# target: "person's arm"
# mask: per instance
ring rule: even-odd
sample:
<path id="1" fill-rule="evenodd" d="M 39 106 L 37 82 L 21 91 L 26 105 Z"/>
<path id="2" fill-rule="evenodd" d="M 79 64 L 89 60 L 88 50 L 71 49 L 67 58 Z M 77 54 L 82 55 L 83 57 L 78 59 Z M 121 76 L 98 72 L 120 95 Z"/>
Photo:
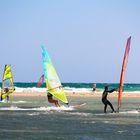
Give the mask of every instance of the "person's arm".
<path id="1" fill-rule="evenodd" d="M 107 92 L 111 93 L 118 90 L 117 89 L 117 88 L 110 90 Z"/>
<path id="2" fill-rule="evenodd" d="M 13 93 L 15 90 L 15 88 L 13 88 L 9 90 L 8 93 Z"/>

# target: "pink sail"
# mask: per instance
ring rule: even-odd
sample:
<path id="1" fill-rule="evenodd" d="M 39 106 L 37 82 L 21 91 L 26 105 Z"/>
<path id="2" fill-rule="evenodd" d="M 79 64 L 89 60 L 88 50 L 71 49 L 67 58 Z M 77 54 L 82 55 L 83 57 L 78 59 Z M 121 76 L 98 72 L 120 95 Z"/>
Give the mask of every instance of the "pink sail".
<path id="1" fill-rule="evenodd" d="M 44 73 L 40 78 L 37 85 L 40 86 L 43 84 L 44 80 Z"/>
<path id="2" fill-rule="evenodd" d="M 127 40 L 127 42 L 124 56 L 122 67 L 120 79 L 119 93 L 118 96 L 118 110 L 120 108 L 121 104 L 121 99 L 123 90 L 123 86 L 124 82 L 125 74 L 127 63 L 129 54 L 131 39 L 131 35 Z"/>

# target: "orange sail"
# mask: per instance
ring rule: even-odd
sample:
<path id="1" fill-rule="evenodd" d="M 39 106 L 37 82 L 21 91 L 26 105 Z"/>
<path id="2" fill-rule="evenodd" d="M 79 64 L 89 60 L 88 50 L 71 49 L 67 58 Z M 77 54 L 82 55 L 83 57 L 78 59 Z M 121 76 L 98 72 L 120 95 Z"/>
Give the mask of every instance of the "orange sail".
<path id="1" fill-rule="evenodd" d="M 123 90 L 124 79 L 126 68 L 127 63 L 128 59 L 129 51 L 130 50 L 131 36 L 127 39 L 127 42 L 124 56 L 122 67 L 120 81 L 119 91 L 118 98 L 118 111 L 121 105 L 121 98 Z"/>

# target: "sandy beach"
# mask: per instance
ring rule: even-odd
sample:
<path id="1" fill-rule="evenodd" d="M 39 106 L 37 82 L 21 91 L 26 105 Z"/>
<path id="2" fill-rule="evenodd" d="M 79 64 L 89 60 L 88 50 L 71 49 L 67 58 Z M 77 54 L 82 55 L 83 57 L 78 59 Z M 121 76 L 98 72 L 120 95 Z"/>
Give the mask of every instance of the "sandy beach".
<path id="1" fill-rule="evenodd" d="M 70 93 L 72 92 L 68 92 L 67 91 L 66 96 L 71 97 L 71 96 L 75 97 L 73 96 L 78 97 L 101 97 L 102 96 L 102 92 L 78 92 Z M 11 96 L 46 96 L 46 93 L 44 92 L 45 93 L 39 92 L 34 93 L 36 92 L 15 92 L 10 95 Z M 123 98 L 127 97 L 134 98 L 140 98 L 140 93 L 125 92 L 123 94 Z M 109 93 L 108 97 L 117 97 L 118 95 L 117 91 L 115 94 L 115 92 L 110 94 Z"/>

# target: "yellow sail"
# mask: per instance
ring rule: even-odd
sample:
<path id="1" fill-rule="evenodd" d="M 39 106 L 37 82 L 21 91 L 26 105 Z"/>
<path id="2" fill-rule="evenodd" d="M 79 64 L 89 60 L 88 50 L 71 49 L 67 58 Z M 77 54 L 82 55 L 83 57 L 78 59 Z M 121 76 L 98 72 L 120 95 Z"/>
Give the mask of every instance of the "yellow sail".
<path id="1" fill-rule="evenodd" d="M 45 47 L 42 47 L 43 51 L 42 55 L 43 57 L 44 74 L 44 80 L 45 78 L 46 82 L 47 91 L 55 97 L 62 101 L 62 102 L 67 103 L 68 103 L 68 101 L 65 95 L 64 90 L 62 86 L 58 76 L 53 66 L 50 58 L 47 52 Z"/>
<path id="2" fill-rule="evenodd" d="M 11 68 L 11 66 L 9 65 L 5 65 L 3 76 L 2 83 L 1 92 L 1 96 L 2 100 L 6 98 L 8 95 L 9 97 L 9 94 L 13 93 L 15 89 L 13 79 Z"/>

